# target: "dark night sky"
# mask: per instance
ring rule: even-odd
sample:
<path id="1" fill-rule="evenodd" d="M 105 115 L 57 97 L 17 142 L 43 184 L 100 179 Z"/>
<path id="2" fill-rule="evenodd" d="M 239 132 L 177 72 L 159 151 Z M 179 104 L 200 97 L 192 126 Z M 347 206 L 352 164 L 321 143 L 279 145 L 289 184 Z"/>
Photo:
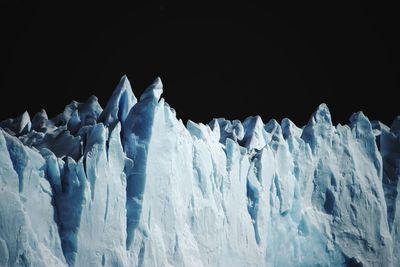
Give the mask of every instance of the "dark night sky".
<path id="1" fill-rule="evenodd" d="M 44 107 L 52 118 L 72 100 L 85 101 L 92 93 L 98 97 L 103 108 L 122 74 L 127 74 L 137 97 L 156 76 L 160 76 L 164 84 L 164 97 L 182 119 L 206 122 L 217 116 L 241 120 L 250 115 L 260 114 L 265 122 L 272 118 L 281 119 L 287 116 L 300 126 L 306 123 L 310 115 L 320 102 L 325 102 L 329 106 L 335 123 L 346 123 L 353 112 L 363 110 L 370 119 L 379 119 L 388 124 L 400 113 L 398 92 L 400 88 L 400 44 L 398 40 L 400 19 L 395 8 L 388 6 L 368 6 L 360 3 L 341 6 L 337 5 L 303 4 L 280 6 L 255 4 L 250 1 L 240 1 L 238 5 L 204 5 L 200 4 L 180 5 L 163 2 L 151 4 L 79 5 L 57 4 L 32 1 L 4 1 L 0 5 L 1 45 L 0 60 L 1 120 L 18 115 L 27 109 L 32 115 Z"/>

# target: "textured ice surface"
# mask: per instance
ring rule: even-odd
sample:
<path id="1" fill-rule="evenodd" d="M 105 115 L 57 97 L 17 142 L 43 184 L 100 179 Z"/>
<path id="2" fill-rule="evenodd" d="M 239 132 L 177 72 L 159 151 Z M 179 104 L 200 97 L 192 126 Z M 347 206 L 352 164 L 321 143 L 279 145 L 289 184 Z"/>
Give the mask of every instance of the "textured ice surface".
<path id="1" fill-rule="evenodd" d="M 259 116 L 249 117 L 242 122 L 215 119 L 206 125 L 189 121 L 185 126 L 161 96 L 163 91 L 161 80 L 156 79 L 137 100 L 127 79 L 124 75 L 103 111 L 94 95 L 84 103 L 72 102 L 55 118 L 49 119 L 43 109 L 31 118 L 26 111 L 20 117 L 0 122 L 0 266 L 399 266 L 400 255 L 400 118 L 395 118 L 391 128 L 377 121 L 370 122 L 361 112 L 351 116 L 349 124 L 333 126 L 328 106 L 321 104 L 304 127 L 300 128 L 288 119 L 264 123 Z"/>

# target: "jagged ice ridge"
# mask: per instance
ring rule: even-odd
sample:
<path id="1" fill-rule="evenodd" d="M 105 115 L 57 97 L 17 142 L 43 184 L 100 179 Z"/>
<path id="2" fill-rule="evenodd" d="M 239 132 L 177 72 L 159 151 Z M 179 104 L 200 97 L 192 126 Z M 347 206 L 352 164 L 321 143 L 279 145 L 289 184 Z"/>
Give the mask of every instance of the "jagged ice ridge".
<path id="1" fill-rule="evenodd" d="M 26 111 L 19 117 L 0 122 L 0 266 L 398 266 L 400 259 L 400 184 L 400 117 L 396 118 L 390 128 L 378 121 L 371 121 L 361 112 L 352 115 L 349 124 L 333 126 L 327 105 L 321 104 L 304 127 L 300 128 L 286 118 L 280 123 L 271 119 L 266 125 L 259 116 L 249 117 L 242 122 L 215 118 L 207 125 L 190 121 L 185 126 L 161 96 L 163 91 L 161 81 L 158 77 L 137 100 L 133 93 L 128 78 L 123 76 L 103 111 L 94 95 L 84 103 L 73 102 L 65 107 L 64 112 L 49 120 L 44 109 L 31 119 Z"/>

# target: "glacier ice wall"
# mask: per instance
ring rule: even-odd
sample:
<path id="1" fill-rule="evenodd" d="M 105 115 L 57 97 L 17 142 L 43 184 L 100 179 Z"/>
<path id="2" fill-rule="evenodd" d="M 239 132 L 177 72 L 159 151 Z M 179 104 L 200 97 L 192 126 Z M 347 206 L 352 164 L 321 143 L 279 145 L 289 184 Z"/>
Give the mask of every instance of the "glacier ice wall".
<path id="1" fill-rule="evenodd" d="M 207 125 L 190 121 L 185 124 L 176 118 L 176 113 L 161 97 L 163 91 L 161 80 L 157 78 L 137 100 L 127 79 L 124 75 L 103 111 L 94 95 L 84 103 L 73 102 L 65 107 L 65 111 L 50 120 L 43 109 L 31 119 L 26 111 L 19 117 L 0 122 L 0 266 L 397 266 L 400 261 L 400 184 L 400 117 L 396 118 L 390 128 L 379 121 L 371 121 L 361 112 L 352 115 L 349 124 L 333 126 L 328 107 L 321 103 L 305 127 L 300 128 L 288 119 L 264 123 L 259 116 L 249 117 L 244 121 L 215 119 Z"/>

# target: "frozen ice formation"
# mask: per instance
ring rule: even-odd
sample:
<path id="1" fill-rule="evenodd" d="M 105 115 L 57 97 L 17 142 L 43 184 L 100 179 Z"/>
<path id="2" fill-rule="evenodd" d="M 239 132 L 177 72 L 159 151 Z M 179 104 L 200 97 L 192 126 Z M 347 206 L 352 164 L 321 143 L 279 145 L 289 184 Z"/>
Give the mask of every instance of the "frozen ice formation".
<path id="1" fill-rule="evenodd" d="M 333 125 L 328 107 L 321 103 L 305 127 L 300 128 L 288 119 L 264 123 L 259 116 L 249 117 L 245 121 L 215 119 L 207 125 L 190 121 L 185 126 L 161 96 L 163 91 L 161 80 L 157 78 L 137 100 L 127 79 L 124 75 L 103 111 L 94 95 L 84 103 L 72 102 L 55 118 L 49 119 L 44 109 L 31 118 L 26 111 L 19 117 L 0 122 L 0 266 L 399 266 L 400 258 L 400 116 L 389 127 L 378 121 L 370 121 L 361 111 L 351 116 L 349 125 Z"/>

